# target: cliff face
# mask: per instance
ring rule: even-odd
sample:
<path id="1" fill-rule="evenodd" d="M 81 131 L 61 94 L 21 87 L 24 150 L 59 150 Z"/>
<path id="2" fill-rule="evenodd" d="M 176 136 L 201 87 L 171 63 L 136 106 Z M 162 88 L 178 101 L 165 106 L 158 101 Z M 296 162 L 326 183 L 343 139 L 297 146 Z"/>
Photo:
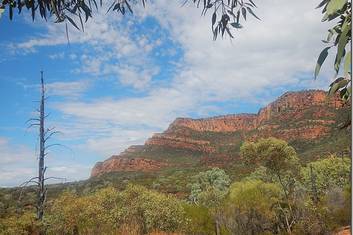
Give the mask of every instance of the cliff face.
<path id="1" fill-rule="evenodd" d="M 274 137 L 290 141 L 299 141 L 310 142 L 319 140 L 329 136 L 337 125 L 337 112 L 342 109 L 342 103 L 338 97 L 328 99 L 324 91 L 316 90 L 293 92 L 288 92 L 284 94 L 276 100 L 263 108 L 256 114 L 246 114 L 228 115 L 202 119 L 178 118 L 173 122 L 165 132 L 161 133 L 155 134 L 145 142 L 145 146 L 132 146 L 118 156 L 114 156 L 102 163 L 97 163 L 92 172 L 92 176 L 100 175 L 106 172 L 117 171 L 155 171 L 172 164 L 168 164 L 165 162 L 173 162 L 177 157 L 186 155 L 184 151 L 201 155 L 198 164 L 204 165 L 207 164 L 216 166 L 227 161 L 239 151 L 239 147 L 242 142 L 246 140 L 254 140 L 259 138 Z"/>
<path id="2" fill-rule="evenodd" d="M 273 102 L 263 108 L 256 114 L 248 114 L 230 115 L 201 119 L 177 118 L 163 134 L 156 134 L 145 143 L 146 145 L 173 146 L 177 148 L 182 148 L 194 150 L 198 150 L 210 153 L 215 152 L 215 148 L 210 143 L 210 141 L 196 141 L 192 138 L 193 132 L 215 132 L 224 133 L 239 132 L 245 140 L 251 140 L 263 137 L 263 138 L 271 136 L 289 141 L 294 139 L 309 140 L 323 137 L 329 133 L 331 124 L 335 123 L 335 113 L 327 108 L 338 109 L 342 107 L 341 101 L 337 98 L 329 99 L 324 91 L 314 90 L 316 91 L 290 92 L 286 93 Z"/>
<path id="3" fill-rule="evenodd" d="M 112 156 L 112 157 L 103 162 L 99 162 L 95 164 L 94 168 L 92 169 L 91 176 L 93 177 L 98 176 L 105 173 L 116 171 L 142 171 L 146 172 L 151 171 L 155 171 L 168 165 L 164 163 L 148 159 L 144 159 L 140 158 L 136 159 L 123 158 L 119 156 Z"/>

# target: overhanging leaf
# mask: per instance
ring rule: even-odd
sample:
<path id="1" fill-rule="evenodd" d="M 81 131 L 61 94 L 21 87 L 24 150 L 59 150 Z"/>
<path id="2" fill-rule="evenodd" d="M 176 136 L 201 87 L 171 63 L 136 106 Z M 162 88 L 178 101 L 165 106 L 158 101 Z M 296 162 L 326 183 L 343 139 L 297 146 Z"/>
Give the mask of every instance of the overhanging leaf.
<path id="1" fill-rule="evenodd" d="M 347 101 L 349 97 L 349 93 L 347 88 L 343 88 L 340 92 L 340 96 L 342 100 L 343 99 L 345 101 Z"/>
<path id="2" fill-rule="evenodd" d="M 76 28 L 79 30 L 80 30 L 78 26 L 76 24 L 73 19 L 68 16 L 66 16 L 66 17 L 71 24 Z"/>
<path id="3" fill-rule="evenodd" d="M 341 10 L 343 7 L 347 2 L 347 0 L 330 0 L 327 5 L 326 12 L 327 15 L 330 16 L 336 13 L 337 13 L 337 11 Z"/>
<path id="4" fill-rule="evenodd" d="M 351 72 L 351 51 L 349 51 L 346 55 L 345 59 L 344 68 L 344 73 L 347 74 Z"/>
<path id="5" fill-rule="evenodd" d="M 215 11 L 212 16 L 212 27 L 213 27 L 216 21 L 216 18 L 217 16 Z"/>
<path id="6" fill-rule="evenodd" d="M 332 47 L 326 47 L 320 54 L 316 64 L 314 76 L 315 78 L 316 79 L 320 71 L 321 67 L 328 55 L 328 50 Z"/>
<path id="7" fill-rule="evenodd" d="M 338 78 L 329 85 L 329 87 L 333 86 L 334 84 L 339 82 L 345 79 L 343 78 L 345 77 L 340 77 Z"/>
<path id="8" fill-rule="evenodd" d="M 340 81 L 336 82 L 334 82 L 329 91 L 329 95 L 333 95 L 334 94 L 340 89 L 345 87 L 349 82 L 347 79 L 341 79 Z"/>
<path id="9" fill-rule="evenodd" d="M 339 40 L 337 46 L 337 52 L 335 62 L 335 67 L 336 73 L 338 73 L 341 62 L 344 55 L 346 45 L 347 45 L 349 37 L 348 33 L 350 29 L 351 25 L 350 26 L 349 21 L 347 17 L 345 20 L 345 21 L 342 26 L 342 32 L 339 38 Z"/>
<path id="10" fill-rule="evenodd" d="M 328 4 L 326 3 L 330 0 L 323 0 L 316 8 L 316 9 L 320 8 L 326 4 Z"/>
<path id="11" fill-rule="evenodd" d="M 246 9 L 245 8 L 241 8 L 242 15 L 245 20 L 246 20 Z"/>
<path id="12" fill-rule="evenodd" d="M 256 18 L 256 19 L 261 20 L 252 10 L 250 7 L 247 7 L 248 12 Z"/>
<path id="13" fill-rule="evenodd" d="M 255 3 L 251 0 L 248 1 L 255 7 L 257 7 Z"/>
<path id="14" fill-rule="evenodd" d="M 242 25 L 239 23 L 234 22 L 229 24 L 231 25 L 231 26 L 238 29 L 242 28 Z"/>
<path id="15" fill-rule="evenodd" d="M 329 29 L 328 32 L 329 32 L 327 36 L 327 39 L 322 41 L 325 43 L 329 43 L 331 41 L 332 37 L 333 36 L 335 31 L 331 29 Z"/>

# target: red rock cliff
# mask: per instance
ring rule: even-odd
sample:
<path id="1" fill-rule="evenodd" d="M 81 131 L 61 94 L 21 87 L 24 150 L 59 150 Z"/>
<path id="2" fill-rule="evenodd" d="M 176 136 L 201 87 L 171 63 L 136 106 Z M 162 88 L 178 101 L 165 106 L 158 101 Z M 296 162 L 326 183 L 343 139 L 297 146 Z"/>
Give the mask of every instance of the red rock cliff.
<path id="1" fill-rule="evenodd" d="M 146 145 L 166 146 L 200 151 L 210 153 L 216 151 L 209 141 L 197 140 L 193 140 L 192 131 L 199 132 L 241 132 L 244 138 L 248 139 L 252 139 L 271 136 L 287 140 L 296 139 L 314 139 L 326 135 L 329 129 L 329 125 L 335 122 L 334 117 L 334 113 L 328 111 L 328 107 L 334 108 L 338 108 L 342 107 L 342 103 L 337 97 L 329 99 L 324 91 L 318 90 L 309 90 L 311 91 L 292 92 L 288 92 L 284 94 L 275 101 L 263 108 L 256 114 L 246 114 L 228 115 L 202 119 L 178 118 L 174 121 L 164 133 L 156 134 L 151 138 L 146 141 Z M 294 121 L 295 125 L 288 125 L 284 128 L 280 123 L 291 123 Z M 309 120 L 306 116 L 309 110 L 312 116 Z"/>
<path id="2" fill-rule="evenodd" d="M 93 177 L 101 175 L 101 174 L 116 171 L 142 171 L 146 172 L 150 171 L 154 171 L 166 166 L 167 164 L 149 159 L 145 159 L 141 158 L 134 159 L 124 158 L 120 156 L 112 156 L 112 157 L 108 159 L 103 162 L 100 162 L 96 163 L 91 172 L 91 177 Z"/>
<path id="3" fill-rule="evenodd" d="M 173 122 L 165 132 L 159 134 L 155 134 L 147 140 L 144 146 L 131 146 L 118 156 L 113 156 L 105 161 L 97 163 L 92 171 L 92 176 L 96 176 L 107 172 L 116 171 L 155 171 L 168 165 L 164 162 L 144 158 L 144 152 L 146 148 L 151 147 L 182 149 L 199 152 L 208 155 L 229 157 L 221 154 L 218 148 L 227 145 L 231 148 L 235 141 L 252 140 L 263 137 L 274 137 L 284 139 L 288 141 L 293 140 L 314 140 L 328 135 L 336 122 L 335 110 L 341 108 L 342 104 L 338 97 L 328 99 L 325 91 L 315 90 L 310 91 L 292 92 L 288 92 L 284 94 L 275 101 L 263 108 L 256 114 L 246 114 L 228 115 L 202 119 L 178 118 Z M 209 133 L 228 134 L 239 137 L 231 139 L 226 144 L 226 139 L 216 142 L 209 135 Z M 207 157 L 202 159 L 206 162 L 211 162 Z M 214 163 L 216 165 L 219 163 L 213 159 Z"/>

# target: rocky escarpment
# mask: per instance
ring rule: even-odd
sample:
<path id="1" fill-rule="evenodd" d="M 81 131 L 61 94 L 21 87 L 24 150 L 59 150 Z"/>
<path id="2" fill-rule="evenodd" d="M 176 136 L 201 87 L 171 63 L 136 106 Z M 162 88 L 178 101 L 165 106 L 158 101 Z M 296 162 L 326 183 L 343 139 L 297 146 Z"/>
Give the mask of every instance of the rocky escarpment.
<path id="1" fill-rule="evenodd" d="M 337 126 L 337 118 L 343 105 L 338 97 L 327 98 L 326 92 L 319 90 L 311 90 L 296 92 L 288 92 L 263 108 L 256 114 L 236 114 L 199 119 L 183 118 L 177 118 L 164 133 L 155 134 L 145 142 L 145 145 L 130 147 L 119 155 L 110 158 L 103 162 L 97 163 L 91 172 L 93 177 L 107 172 L 118 171 L 155 171 L 167 167 L 172 167 L 181 164 L 193 166 L 195 160 L 184 163 L 189 159 L 185 156 L 198 156 L 197 164 L 202 165 L 219 166 L 229 161 L 238 154 L 241 143 L 246 140 L 254 140 L 259 138 L 274 137 L 286 140 L 291 143 L 297 142 L 310 143 L 309 147 L 315 148 L 315 144 L 326 138 L 330 137 Z M 306 148 L 299 148 L 303 152 Z"/>
<path id="2" fill-rule="evenodd" d="M 241 134 L 242 138 L 250 140 L 262 137 L 267 137 L 271 136 L 283 139 L 289 141 L 294 139 L 309 140 L 319 138 L 327 135 L 330 131 L 331 125 L 336 122 L 334 110 L 342 107 L 341 101 L 336 97 L 328 98 L 325 92 L 320 90 L 309 90 L 311 91 L 293 92 L 287 92 L 276 100 L 260 110 L 257 114 L 248 114 L 228 115 L 202 119 L 178 118 L 174 121 L 164 133 L 156 134 L 144 143 L 147 145 L 172 146 L 193 150 L 198 150 L 210 153 L 215 152 L 215 148 L 210 141 L 200 140 L 196 141 L 192 138 L 195 132 L 213 132 L 226 133 L 237 132 Z"/>
<path id="3" fill-rule="evenodd" d="M 92 169 L 91 176 L 93 177 L 101 175 L 101 174 L 116 171 L 142 171 L 146 172 L 150 171 L 154 171 L 166 166 L 167 164 L 159 161 L 155 161 L 150 159 L 144 159 L 140 158 L 134 159 L 124 158 L 120 156 L 112 156 L 112 157 L 103 162 L 99 162 L 95 164 L 94 168 Z"/>

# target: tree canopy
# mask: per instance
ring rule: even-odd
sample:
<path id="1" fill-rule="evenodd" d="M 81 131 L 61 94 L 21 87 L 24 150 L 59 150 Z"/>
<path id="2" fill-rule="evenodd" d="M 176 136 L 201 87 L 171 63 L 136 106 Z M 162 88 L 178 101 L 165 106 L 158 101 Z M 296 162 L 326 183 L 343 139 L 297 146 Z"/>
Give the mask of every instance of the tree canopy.
<path id="1" fill-rule="evenodd" d="M 228 192 L 228 188 L 230 184 L 230 180 L 228 175 L 226 174 L 224 170 L 217 168 L 212 169 L 205 172 L 200 172 L 195 178 L 195 183 L 193 183 L 191 187 L 191 191 L 190 200 L 196 204 L 200 204 L 207 207 L 214 207 L 218 206 L 227 194 Z"/>

